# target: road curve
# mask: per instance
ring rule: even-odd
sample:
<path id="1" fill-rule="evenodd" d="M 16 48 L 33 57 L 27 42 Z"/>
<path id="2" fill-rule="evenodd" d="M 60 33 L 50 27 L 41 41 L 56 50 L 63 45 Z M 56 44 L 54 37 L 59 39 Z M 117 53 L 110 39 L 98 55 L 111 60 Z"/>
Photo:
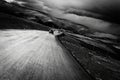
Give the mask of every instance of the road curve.
<path id="1" fill-rule="evenodd" d="M 57 41 L 54 35 L 50 34 L 49 33 L 45 31 L 29 30 L 10 30 L 2 31 L 1 29 L 0 34 L 0 80 L 91 80 L 89 76 L 82 70 L 78 64 L 69 54 Z"/>

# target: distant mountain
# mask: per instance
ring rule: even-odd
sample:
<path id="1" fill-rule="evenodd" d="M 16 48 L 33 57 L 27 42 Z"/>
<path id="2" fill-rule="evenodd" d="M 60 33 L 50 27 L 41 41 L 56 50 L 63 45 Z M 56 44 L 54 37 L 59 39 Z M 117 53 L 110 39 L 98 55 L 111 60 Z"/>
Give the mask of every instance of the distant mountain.
<path id="1" fill-rule="evenodd" d="M 43 30 L 48 31 L 49 29 L 50 28 L 41 24 L 39 24 L 35 22 L 31 21 L 21 18 L 13 16 L 8 14 L 2 13 L 0 13 L 0 29 L 32 29 Z"/>
<path id="2" fill-rule="evenodd" d="M 98 31 L 93 29 L 89 29 L 88 26 L 93 27 L 91 26 L 98 27 L 102 26 L 103 27 L 105 23 L 104 22 L 104 18 L 105 20 L 104 16 L 99 14 L 88 11 L 83 10 L 71 9 L 66 10 L 66 13 L 69 13 L 79 15 L 81 17 L 81 21 L 82 21 L 84 21 L 83 25 L 82 22 L 80 23 L 82 24 L 77 24 L 71 21 L 63 19 L 57 18 L 52 16 L 48 13 L 44 12 L 44 10 L 40 9 L 42 10 L 33 9 L 27 6 L 26 8 L 26 6 L 22 6 L 16 3 L 8 3 L 2 0 L 1 2 L 0 0 L 0 11 L 1 13 L 10 14 L 10 15 L 25 19 L 31 21 L 47 26 L 53 28 L 62 29 L 75 33 L 84 35 L 89 34 L 91 34 L 95 32 L 99 32 Z M 119 28 L 114 31 L 111 31 L 111 28 L 110 31 L 107 31 L 115 34 L 119 34 L 117 32 Z M 117 26 L 112 23 L 107 22 L 107 24 L 111 25 L 112 26 Z M 103 20 L 96 19 L 94 18 L 99 18 Z M 93 23 L 96 22 L 96 24 Z M 83 17 L 86 16 L 88 17 Z M 90 18 L 92 19 L 89 19 Z M 85 22 L 86 21 L 88 22 Z"/>
<path id="3" fill-rule="evenodd" d="M 4 1 L 0 1 L 0 12 L 8 14 L 17 15 L 16 13 L 18 12 L 22 12 L 23 10 L 23 13 L 25 9 L 19 6 L 20 5 L 17 6 L 10 3 L 8 3 Z"/>
<path id="4" fill-rule="evenodd" d="M 39 9 L 39 11 L 34 9 L 30 9 L 32 8 L 22 6 L 16 3 L 8 3 L 4 1 L 0 3 L 0 12 L 7 14 L 8 14 L 18 17 L 23 18 L 27 20 L 33 21 L 38 23 L 52 28 L 56 28 L 63 29 L 76 33 L 83 34 L 87 32 L 89 32 L 87 28 L 85 26 L 76 24 L 67 20 L 64 20 L 56 18 L 46 13 L 42 10 L 40 11 Z"/>

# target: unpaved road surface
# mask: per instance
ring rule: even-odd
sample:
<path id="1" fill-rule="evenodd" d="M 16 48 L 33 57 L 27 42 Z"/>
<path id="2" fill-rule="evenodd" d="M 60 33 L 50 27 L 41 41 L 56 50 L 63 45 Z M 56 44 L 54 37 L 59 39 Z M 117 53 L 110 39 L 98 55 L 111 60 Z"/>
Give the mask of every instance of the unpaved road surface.
<path id="1" fill-rule="evenodd" d="M 2 31 L 1 29 L 0 34 L 0 80 L 91 80 L 90 78 L 78 64 L 66 49 L 56 40 L 55 36 L 45 31 L 29 30 L 10 30 Z"/>

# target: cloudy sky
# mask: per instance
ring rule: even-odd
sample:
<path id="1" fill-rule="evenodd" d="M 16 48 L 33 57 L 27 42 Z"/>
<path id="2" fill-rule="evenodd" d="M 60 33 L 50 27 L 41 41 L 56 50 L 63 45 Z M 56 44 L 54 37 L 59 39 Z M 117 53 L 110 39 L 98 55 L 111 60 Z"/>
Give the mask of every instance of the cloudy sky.
<path id="1" fill-rule="evenodd" d="M 114 29 L 110 27 L 112 25 L 110 24 L 97 19 L 87 18 L 83 16 L 79 16 L 75 14 L 71 13 L 66 13 L 65 14 L 66 10 L 70 10 L 74 9 L 79 10 L 77 11 L 84 10 L 91 11 L 95 13 L 103 14 L 115 17 L 120 17 L 119 15 L 120 13 L 120 0 L 5 0 L 8 2 L 15 2 L 21 5 L 29 6 L 30 7 L 34 8 L 38 10 L 42 9 L 46 11 L 50 14 L 56 17 L 67 19 L 77 23 L 84 24 L 82 25 L 89 26 L 91 28 L 98 30 L 111 32 L 111 29 Z"/>
<path id="2" fill-rule="evenodd" d="M 71 9 L 72 8 L 80 10 L 82 9 L 87 10 L 98 13 L 110 14 L 113 12 L 111 11 L 116 11 L 118 12 L 116 8 L 119 8 L 120 6 L 120 1 L 118 0 L 5 0 L 8 2 L 15 2 L 19 4 L 27 4 L 25 5 L 30 6 L 39 10 L 41 7 L 45 10 L 49 11 L 50 14 L 51 12 L 51 14 L 56 16 L 60 16 L 61 13 L 63 17 L 63 13 L 67 10 Z"/>
<path id="3" fill-rule="evenodd" d="M 72 18 L 73 16 L 77 17 L 77 15 L 69 14 L 70 13 L 66 14 L 65 15 L 65 10 L 67 10 L 71 8 L 85 8 L 87 3 L 89 3 L 89 0 L 5 0 L 8 2 L 16 2 L 16 3 L 25 5 L 39 10 L 42 8 L 43 9 L 46 11 L 48 11 L 48 13 L 56 17 L 65 18 L 69 18 L 67 17 Z"/>

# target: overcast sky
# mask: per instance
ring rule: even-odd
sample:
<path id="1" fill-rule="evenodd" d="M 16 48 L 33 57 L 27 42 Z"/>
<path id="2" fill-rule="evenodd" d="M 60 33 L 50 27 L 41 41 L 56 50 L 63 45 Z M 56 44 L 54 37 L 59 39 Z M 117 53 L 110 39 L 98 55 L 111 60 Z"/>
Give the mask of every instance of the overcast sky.
<path id="1" fill-rule="evenodd" d="M 27 4 L 27 6 L 30 6 L 34 8 L 39 10 L 40 9 L 42 8 L 43 9 L 47 11 L 49 11 L 47 12 L 53 15 L 53 16 L 62 17 L 64 16 L 65 18 L 65 15 L 67 15 L 67 16 L 70 15 L 69 13 L 67 14 L 69 15 L 65 14 L 64 15 L 65 10 L 67 10 L 71 8 L 76 8 L 74 9 L 80 10 L 82 9 L 91 11 L 99 13 L 107 14 L 107 15 L 116 13 L 120 12 L 120 1 L 118 0 L 5 0 L 8 2 L 16 2 L 20 4 Z M 73 14 L 72 15 L 73 17 Z"/>
<path id="2" fill-rule="evenodd" d="M 89 18 L 82 17 L 75 14 L 69 13 L 65 13 L 65 11 L 71 9 L 71 8 L 74 9 L 72 8 L 79 10 L 84 9 L 82 10 L 87 10 L 95 12 L 102 14 L 106 14 L 111 16 L 115 16 L 120 17 L 119 15 L 120 13 L 120 0 L 5 0 L 8 2 L 17 2 L 17 3 L 25 5 L 26 4 L 31 7 L 39 10 L 42 8 L 43 9 L 52 15 L 56 17 L 67 19 L 72 21 L 78 23 L 88 26 L 91 28 L 92 28 L 105 31 L 109 29 L 109 27 L 111 24 L 106 23 L 102 24 L 104 23 L 100 20 L 96 20 Z M 103 24 L 102 25 L 102 26 L 99 25 Z"/>
<path id="3" fill-rule="evenodd" d="M 60 17 L 63 18 L 64 17 L 65 19 L 66 15 L 67 15 L 67 17 L 71 14 L 67 14 L 69 15 L 65 14 L 64 15 L 64 11 L 67 9 L 72 7 L 81 8 L 84 6 L 86 6 L 84 5 L 88 3 L 85 3 L 88 1 L 86 0 L 5 0 L 8 2 L 16 2 L 20 4 L 23 4 L 21 3 L 26 4 L 27 4 L 27 5 L 39 10 L 40 9 L 42 8 L 52 15 L 56 17 Z M 71 17 L 74 15 L 72 14 L 73 15 L 69 17 Z"/>
<path id="4" fill-rule="evenodd" d="M 55 11 L 56 16 L 58 11 L 58 14 L 63 13 L 65 9 L 66 10 L 70 8 L 77 8 L 78 10 L 81 9 L 90 10 L 95 12 L 104 13 L 111 12 L 109 11 L 115 10 L 120 7 L 120 1 L 118 0 L 5 0 L 8 2 L 16 2 L 20 4 L 25 3 L 28 5 L 29 5 L 37 9 L 40 9 L 38 8 L 43 7 L 44 10 L 48 10 L 50 11 L 49 13 L 53 12 L 52 13 L 52 15 Z"/>

